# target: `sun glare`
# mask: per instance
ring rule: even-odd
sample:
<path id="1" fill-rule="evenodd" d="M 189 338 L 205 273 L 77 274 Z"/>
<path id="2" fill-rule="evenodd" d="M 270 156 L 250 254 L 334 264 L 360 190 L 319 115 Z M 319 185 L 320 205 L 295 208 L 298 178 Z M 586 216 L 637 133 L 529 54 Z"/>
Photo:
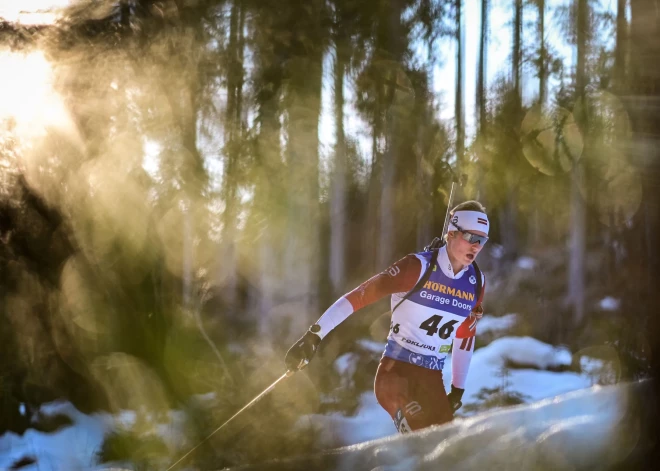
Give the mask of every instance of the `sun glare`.
<path id="1" fill-rule="evenodd" d="M 62 104 L 52 87 L 52 69 L 42 52 L 36 51 L 25 54 L 6 51 L 0 51 L 0 68 L 3 72 L 0 76 L 0 120 L 12 118 L 19 127 L 29 124 L 31 128 L 36 125 L 55 124 L 62 118 Z"/>
<path id="2" fill-rule="evenodd" d="M 48 24 L 54 23 L 60 16 L 57 10 L 70 5 L 72 0 L 0 0 L 0 18 L 12 23 L 16 23 L 25 25 Z"/>

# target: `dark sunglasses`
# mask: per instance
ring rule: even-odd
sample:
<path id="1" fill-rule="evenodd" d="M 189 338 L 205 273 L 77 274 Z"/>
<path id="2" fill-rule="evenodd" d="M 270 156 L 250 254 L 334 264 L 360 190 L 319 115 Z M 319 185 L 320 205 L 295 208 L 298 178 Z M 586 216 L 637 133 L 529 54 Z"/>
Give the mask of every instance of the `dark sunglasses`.
<path id="1" fill-rule="evenodd" d="M 487 236 L 483 236 L 471 233 L 464 230 L 457 225 L 453 223 L 451 224 L 461 233 L 462 237 L 466 241 L 471 244 L 478 243 L 482 246 L 487 242 L 489 238 Z"/>

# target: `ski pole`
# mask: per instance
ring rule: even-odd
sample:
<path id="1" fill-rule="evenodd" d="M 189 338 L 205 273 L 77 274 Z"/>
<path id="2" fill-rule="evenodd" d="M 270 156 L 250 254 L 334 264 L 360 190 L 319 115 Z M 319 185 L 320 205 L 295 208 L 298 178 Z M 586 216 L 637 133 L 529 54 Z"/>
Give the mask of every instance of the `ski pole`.
<path id="1" fill-rule="evenodd" d="M 452 176 L 452 181 L 451 185 L 450 192 L 446 214 L 443 226 L 441 237 L 444 238 L 448 229 L 449 218 L 450 212 L 453 206 L 454 198 L 454 194 L 455 184 L 458 183 L 462 187 L 466 186 L 467 179 L 467 175 L 463 174 L 458 177 L 449 166 L 449 170 Z"/>
<path id="2" fill-rule="evenodd" d="M 450 212 L 453 205 L 454 191 L 455 183 L 452 179 L 448 204 L 445 218 L 443 226 L 443 230 L 441 236 L 443 239 L 447 231 Z"/>
<path id="3" fill-rule="evenodd" d="M 170 471 L 177 465 L 209 439 L 212 436 L 224 427 L 240 414 L 252 406 L 274 389 L 280 382 L 294 374 L 296 371 L 289 370 L 281 376 L 263 391 L 225 422 L 216 429 L 203 440 L 170 466 L 166 471 Z"/>

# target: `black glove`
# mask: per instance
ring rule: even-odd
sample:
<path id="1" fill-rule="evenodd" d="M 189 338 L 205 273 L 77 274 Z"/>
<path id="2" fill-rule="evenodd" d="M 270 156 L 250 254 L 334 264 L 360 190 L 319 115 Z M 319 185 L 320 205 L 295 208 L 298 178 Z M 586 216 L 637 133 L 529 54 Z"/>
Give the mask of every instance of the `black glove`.
<path id="1" fill-rule="evenodd" d="M 451 392 L 447 396 L 451 408 L 454 413 L 462 406 L 461 400 L 464 393 L 464 389 L 457 388 L 452 385 L 451 388 Z"/>
<path id="2" fill-rule="evenodd" d="M 313 325 L 288 351 L 284 360 L 288 371 L 297 371 L 303 369 L 310 362 L 317 350 L 321 342 L 321 338 L 313 332 L 316 327 L 318 332 L 318 326 Z"/>

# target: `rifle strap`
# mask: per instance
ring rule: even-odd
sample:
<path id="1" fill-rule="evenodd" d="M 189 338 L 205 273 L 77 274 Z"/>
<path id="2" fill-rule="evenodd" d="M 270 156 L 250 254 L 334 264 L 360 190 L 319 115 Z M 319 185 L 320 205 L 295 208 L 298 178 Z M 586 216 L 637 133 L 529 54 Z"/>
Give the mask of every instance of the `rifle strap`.
<path id="1" fill-rule="evenodd" d="M 423 275 L 412 289 L 408 291 L 392 310 L 392 314 L 400 306 L 402 302 L 409 298 L 411 295 L 420 290 L 429 279 L 434 267 L 437 263 L 437 259 L 439 248 L 432 248 L 432 257 Z M 477 299 L 480 299 L 483 287 L 481 271 L 476 262 L 471 263 L 474 266 L 476 278 L 476 289 Z"/>
<path id="2" fill-rule="evenodd" d="M 392 313 L 398 308 L 401 303 L 407 299 L 413 294 L 421 289 L 430 277 L 434 266 L 437 262 L 438 248 L 432 250 L 432 256 L 430 261 L 423 275 L 416 284 L 399 302 L 392 310 Z"/>

